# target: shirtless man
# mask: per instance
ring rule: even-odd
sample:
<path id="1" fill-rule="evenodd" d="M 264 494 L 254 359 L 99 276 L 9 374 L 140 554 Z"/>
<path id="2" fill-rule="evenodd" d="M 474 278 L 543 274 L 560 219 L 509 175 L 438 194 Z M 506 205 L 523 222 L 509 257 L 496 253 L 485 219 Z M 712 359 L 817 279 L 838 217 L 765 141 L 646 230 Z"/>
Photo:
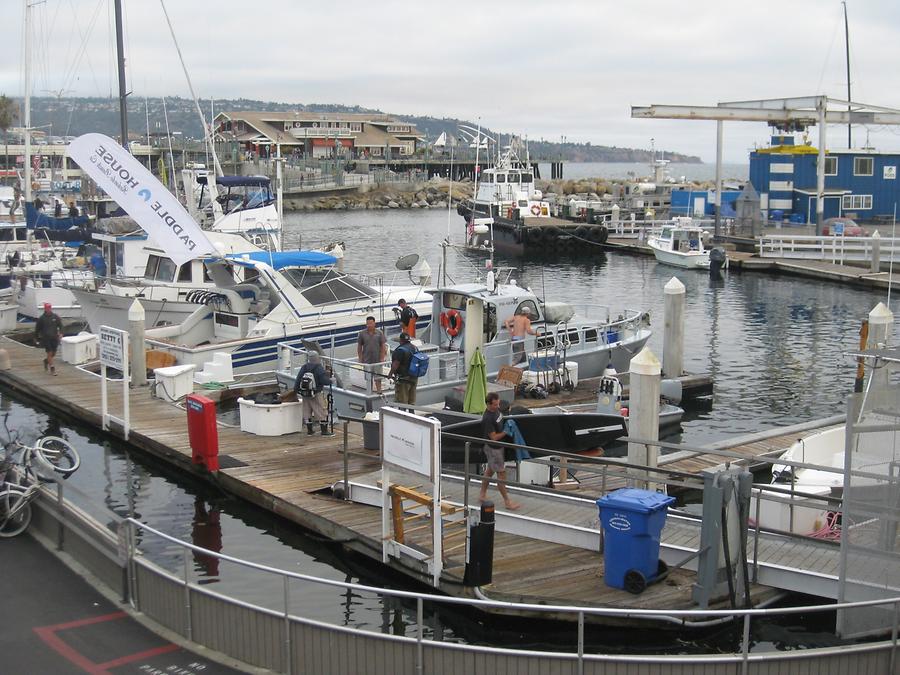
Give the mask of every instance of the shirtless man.
<path id="1" fill-rule="evenodd" d="M 509 331 L 513 347 L 513 365 L 524 361 L 525 357 L 525 347 L 524 342 L 526 334 L 536 335 L 536 331 L 531 326 L 530 311 L 527 307 L 523 307 L 519 312 L 507 319 L 504 323 L 504 327 Z"/>

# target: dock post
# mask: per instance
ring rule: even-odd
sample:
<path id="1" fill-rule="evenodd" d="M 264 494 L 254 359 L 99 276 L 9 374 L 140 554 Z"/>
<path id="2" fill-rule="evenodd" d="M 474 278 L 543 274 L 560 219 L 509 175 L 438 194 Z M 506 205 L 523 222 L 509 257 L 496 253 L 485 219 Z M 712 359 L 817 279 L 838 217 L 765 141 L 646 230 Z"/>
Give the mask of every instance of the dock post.
<path id="1" fill-rule="evenodd" d="M 870 264 L 870 272 L 876 274 L 880 272 L 880 260 L 881 236 L 878 231 L 874 231 L 870 240 L 872 245 L 872 252 Z"/>
<path id="2" fill-rule="evenodd" d="M 145 309 L 136 297 L 128 311 L 130 367 L 131 375 L 131 386 L 147 386 L 145 340 Z"/>
<path id="3" fill-rule="evenodd" d="M 630 362 L 630 381 L 631 389 L 629 411 L 629 436 L 654 441 L 659 439 L 659 407 L 661 366 L 658 359 L 649 348 L 645 347 Z M 657 465 L 659 446 L 640 443 L 629 442 L 627 460 L 629 464 L 638 464 L 655 469 Z M 650 473 L 629 468 L 629 473 L 633 476 L 635 483 L 634 487 L 642 487 L 648 490 L 656 490 L 657 486 Z"/>
<path id="4" fill-rule="evenodd" d="M 664 288 L 664 340 L 662 372 L 666 378 L 679 378 L 683 373 L 685 296 L 685 285 L 676 277 L 672 277 L 666 284 Z"/>
<path id="5" fill-rule="evenodd" d="M 894 319 L 893 313 L 880 301 L 870 312 L 868 316 L 868 348 L 884 347 L 890 339 L 890 332 Z M 879 379 L 872 383 L 872 389 L 880 388 L 884 390 L 888 387 L 891 369 L 887 367 L 872 368 L 870 377 Z"/>

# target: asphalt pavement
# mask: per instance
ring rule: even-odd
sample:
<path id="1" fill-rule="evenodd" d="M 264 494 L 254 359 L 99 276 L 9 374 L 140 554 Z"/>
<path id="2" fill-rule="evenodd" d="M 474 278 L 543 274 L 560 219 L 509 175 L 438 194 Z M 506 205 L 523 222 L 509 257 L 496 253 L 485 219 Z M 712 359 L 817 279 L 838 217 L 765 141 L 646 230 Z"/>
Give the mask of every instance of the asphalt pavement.
<path id="1" fill-rule="evenodd" d="M 0 539 L 0 568 L 2 572 L 3 626 L 0 630 L 0 671 L 6 675 L 65 674 L 117 675 L 131 673 L 147 675 L 186 675 L 231 674 L 240 672 L 180 647 L 153 632 L 131 617 L 122 606 L 108 600 L 43 546 L 27 534 L 11 539 Z"/>

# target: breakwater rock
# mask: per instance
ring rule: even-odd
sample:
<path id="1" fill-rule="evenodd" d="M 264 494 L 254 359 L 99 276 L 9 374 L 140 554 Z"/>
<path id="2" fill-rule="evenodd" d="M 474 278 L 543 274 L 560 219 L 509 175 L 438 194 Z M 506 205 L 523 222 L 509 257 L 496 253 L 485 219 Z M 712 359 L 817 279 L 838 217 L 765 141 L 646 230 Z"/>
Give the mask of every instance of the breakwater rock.
<path id="1" fill-rule="evenodd" d="M 473 189 L 472 182 L 453 182 L 432 180 L 418 183 L 395 183 L 375 185 L 362 185 L 357 191 L 347 192 L 331 195 L 314 195 L 298 197 L 295 193 L 291 198 L 285 200 L 284 208 L 288 210 L 301 211 L 387 209 L 410 208 L 414 209 L 447 208 L 449 202 L 456 204 L 459 200 L 471 197 Z"/>

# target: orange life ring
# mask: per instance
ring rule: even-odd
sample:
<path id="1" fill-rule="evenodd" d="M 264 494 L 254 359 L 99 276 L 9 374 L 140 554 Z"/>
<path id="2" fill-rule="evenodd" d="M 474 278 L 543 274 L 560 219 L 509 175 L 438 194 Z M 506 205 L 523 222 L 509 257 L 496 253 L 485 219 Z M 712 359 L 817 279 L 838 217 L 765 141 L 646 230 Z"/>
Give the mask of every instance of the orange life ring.
<path id="1" fill-rule="evenodd" d="M 441 313 L 440 318 L 440 323 L 449 337 L 453 338 L 459 334 L 463 327 L 463 318 L 459 311 L 454 309 L 452 309 Z"/>
<path id="2" fill-rule="evenodd" d="M 531 206 L 531 210 L 532 214 L 536 216 L 540 215 L 541 210 L 539 205 L 536 204 Z"/>

